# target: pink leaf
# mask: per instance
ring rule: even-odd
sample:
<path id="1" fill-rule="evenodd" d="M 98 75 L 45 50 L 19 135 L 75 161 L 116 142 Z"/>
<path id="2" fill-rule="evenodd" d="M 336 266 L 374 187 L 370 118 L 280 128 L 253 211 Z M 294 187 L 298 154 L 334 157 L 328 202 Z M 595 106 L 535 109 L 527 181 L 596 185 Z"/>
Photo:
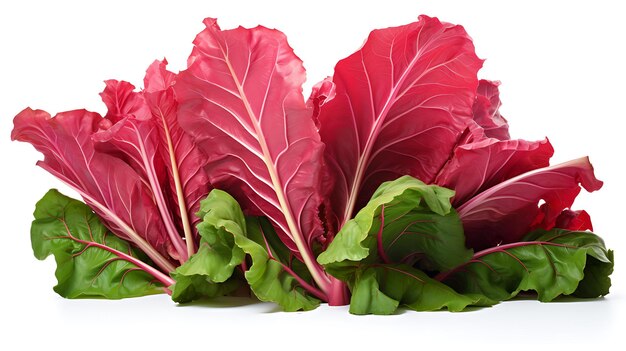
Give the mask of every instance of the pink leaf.
<path id="1" fill-rule="evenodd" d="M 194 42 L 195 47 L 188 61 L 188 69 L 179 74 L 174 88 L 180 105 L 178 116 L 181 127 L 190 134 L 209 158 L 208 170 L 211 183 L 217 188 L 227 191 L 237 199 L 248 214 L 267 216 L 273 223 L 282 241 L 303 260 L 322 289 L 327 291 L 328 280 L 314 260 L 310 244 L 324 232 L 317 212 L 321 203 L 320 188 L 323 145 L 320 141 L 310 111 L 305 107 L 301 86 L 305 79 L 305 72 L 301 62 L 295 55 L 281 32 L 264 28 L 220 30 L 215 19 L 205 19 L 206 29 L 197 36 Z"/>
<path id="2" fill-rule="evenodd" d="M 104 221 L 111 230 L 122 238 L 133 242 L 167 273 L 175 268 L 168 259 L 171 246 L 167 233 L 160 218 L 158 209 L 153 201 L 151 192 L 142 179 L 128 164 L 112 156 L 96 151 L 92 137 L 102 120 L 101 116 L 96 113 L 80 110 L 71 111 L 60 113 L 54 118 L 44 111 L 27 108 L 15 117 L 12 139 L 30 143 L 44 155 L 44 159 L 37 164 L 54 175 L 82 195 L 85 200 Z"/>
<path id="3" fill-rule="evenodd" d="M 506 180 L 529 171 L 548 166 L 550 158 L 553 154 L 553 148 L 547 139 L 542 141 L 530 142 L 523 140 L 500 140 L 488 138 L 478 141 L 458 146 L 455 150 L 452 158 L 441 171 L 435 180 L 435 184 L 452 189 L 456 192 L 453 202 L 454 207 L 461 205 L 475 195 Z"/>
<path id="4" fill-rule="evenodd" d="M 473 115 L 472 108 L 478 83 L 476 73 L 483 63 L 475 54 L 471 39 L 462 27 L 440 22 L 435 18 L 420 16 L 419 21 L 408 25 L 373 31 L 361 49 L 336 65 L 333 81 L 336 85 L 336 97 L 321 106 L 319 117 L 321 138 L 327 147 L 327 163 L 336 181 L 332 196 L 333 208 L 341 225 L 351 218 L 354 212 L 367 201 L 382 182 L 408 174 L 426 182 L 431 182 L 445 163 Z"/>
<path id="5" fill-rule="evenodd" d="M 210 189 L 208 177 L 205 169 L 208 159 L 196 146 L 191 136 L 184 132 L 178 123 L 177 114 L 178 104 L 175 98 L 173 86 L 176 75 L 166 70 L 167 61 L 156 61 L 150 66 L 144 79 L 145 90 L 143 94 L 147 104 L 150 108 L 158 130 L 160 146 L 158 150 L 167 171 L 169 187 L 166 192 L 172 203 L 176 219 L 180 221 L 188 243 L 198 239 L 196 225 L 201 219 L 195 215 L 200 208 L 200 200 L 207 196 Z M 187 245 L 190 250 L 189 254 L 193 253 L 193 246 Z"/>
<path id="6" fill-rule="evenodd" d="M 482 127 L 487 137 L 503 140 L 510 139 L 508 121 L 502 116 L 499 111 L 501 104 L 498 87 L 501 83 L 497 81 L 480 80 L 478 86 L 476 99 L 473 106 L 473 117 L 475 122 Z"/>
<path id="7" fill-rule="evenodd" d="M 586 157 L 561 164 L 531 171 L 505 181 L 490 188 L 475 196 L 457 209 L 463 223 L 468 247 L 478 250 L 498 245 L 518 241 L 531 230 L 538 216 L 542 218 L 545 226 L 553 227 L 558 217 L 564 209 L 569 208 L 582 187 L 591 192 L 600 189 L 603 183 L 595 178 L 592 165 Z M 539 207 L 540 200 L 546 201 L 543 205 Z"/>
<path id="8" fill-rule="evenodd" d="M 332 77 L 328 77 L 320 82 L 313 86 L 311 94 L 309 98 L 306 103 L 306 105 L 311 111 L 316 126 L 319 130 L 320 125 L 319 118 L 320 110 L 322 106 L 332 100 L 336 95 L 336 85 L 332 82 Z"/>
<path id="9" fill-rule="evenodd" d="M 100 130 L 93 135 L 94 140 L 98 142 L 96 146 L 100 150 L 126 160 L 140 175 L 153 194 L 154 199 L 167 232 L 181 263 L 185 261 L 189 255 L 185 244 L 173 219 L 171 210 L 163 190 L 163 185 L 167 183 L 166 163 L 163 154 L 159 152 L 159 148 L 167 148 L 166 144 L 162 146 L 159 129 L 161 121 L 154 118 L 142 94 L 134 92 L 134 86 L 128 82 L 112 80 L 107 80 L 105 89 L 101 94 L 103 100 L 107 106 L 108 112 L 104 120 L 100 124 Z"/>

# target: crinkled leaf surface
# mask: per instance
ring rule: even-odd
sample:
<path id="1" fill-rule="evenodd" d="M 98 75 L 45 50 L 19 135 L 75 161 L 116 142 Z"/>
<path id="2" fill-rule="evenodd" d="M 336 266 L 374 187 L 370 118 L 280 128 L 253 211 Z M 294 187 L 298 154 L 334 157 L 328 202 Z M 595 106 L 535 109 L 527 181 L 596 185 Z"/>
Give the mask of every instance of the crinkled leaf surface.
<path id="1" fill-rule="evenodd" d="M 249 255 L 250 267 L 245 262 L 245 278 L 254 294 L 261 300 L 275 302 L 287 311 L 307 310 L 314 309 L 320 301 L 310 296 L 301 285 L 298 276 L 289 261 L 281 261 L 288 249 L 279 240 L 271 225 L 264 220 L 252 217 L 245 218 L 239 205 L 233 197 L 223 191 L 214 189 L 202 203 L 199 214 L 204 220 L 197 226 L 202 239 L 199 252 L 176 271 L 174 277 L 183 279 L 184 284 L 177 290 L 178 281 L 174 287 L 174 293 L 189 300 L 201 297 L 210 297 L 226 293 L 233 287 L 238 277 L 236 267 L 244 263 L 245 255 Z M 283 245 L 275 250 L 272 245 Z"/>
<path id="2" fill-rule="evenodd" d="M 608 294 L 611 283 L 609 277 L 613 268 L 613 252 L 606 249 L 601 238 L 590 232 L 581 232 L 558 229 L 547 231 L 540 230 L 530 234 L 521 242 L 494 247 L 477 253 L 471 261 L 439 277 L 439 279 L 462 293 L 480 294 L 497 301 L 510 299 L 522 291 L 537 291 L 539 301 L 550 301 L 561 295 L 574 295 L 584 297 L 596 297 Z"/>
<path id="3" fill-rule="evenodd" d="M 351 220 L 347 222 L 326 250 L 318 258 L 318 262 L 326 266 L 345 261 L 359 262 L 369 257 L 368 262 L 372 262 L 372 258 L 378 257 L 387 263 L 404 263 L 410 265 L 416 264 L 425 269 L 436 271 L 447 270 L 470 259 L 473 252 L 465 248 L 465 244 L 462 225 L 455 211 L 451 208 L 450 199 L 455 193 L 443 187 L 426 184 L 407 175 L 396 180 L 384 183 L 377 190 L 368 204 Z"/>
<path id="4" fill-rule="evenodd" d="M 458 311 L 478 301 L 472 298 L 458 294 L 448 287 L 430 278 L 423 272 L 412 265 L 438 271 L 448 269 L 469 260 L 473 252 L 465 248 L 462 226 L 456 212 L 451 208 L 450 199 L 455 192 L 433 185 L 427 185 L 407 175 L 394 181 L 383 183 L 375 193 L 370 201 L 352 220 L 348 221 L 329 246 L 317 259 L 328 272 L 348 283 L 352 291 L 350 312 L 357 314 L 392 314 L 400 304 L 415 310 L 437 310 L 445 307 L 453 311 Z"/>
<path id="5" fill-rule="evenodd" d="M 354 267 L 354 276 L 350 281 L 352 293 L 350 304 L 350 312 L 356 314 L 392 314 L 401 305 L 416 311 L 431 311 L 446 308 L 450 311 L 462 311 L 468 306 L 477 303 L 479 299 L 459 294 L 449 287 L 431 278 L 421 271 L 406 265 L 381 264 L 381 265 L 372 264 Z"/>
<path id="6" fill-rule="evenodd" d="M 67 298 L 98 297 L 116 299 L 154 294 L 163 292 L 163 285 L 154 278 L 147 270 L 157 271 L 144 263 L 147 259 L 141 255 L 127 242 L 111 234 L 89 207 L 81 202 L 65 196 L 53 189 L 48 192 L 37 204 L 34 214 L 35 218 L 31 230 L 32 247 L 36 257 L 42 260 L 50 255 L 54 255 L 57 265 L 55 274 L 59 283 L 53 289 L 60 295 Z"/>
<path id="7" fill-rule="evenodd" d="M 172 277 L 176 280 L 176 284 L 172 287 L 172 299 L 177 302 L 188 302 L 194 300 L 224 295 L 241 286 L 241 278 L 239 274 L 233 276 L 234 270 L 244 261 L 245 253 L 235 243 L 235 236 L 245 236 L 246 230 L 246 223 L 245 218 L 239 206 L 228 196 L 215 191 L 205 199 L 201 201 L 200 210 L 197 214 L 202 220 L 198 225 L 198 231 L 201 237 L 198 251 L 186 262 L 173 272 Z"/>
<path id="8" fill-rule="evenodd" d="M 548 230 L 553 228 L 551 227 L 570 230 L 575 231 L 584 231 L 586 230 L 593 231 L 593 228 L 590 216 L 587 212 L 583 210 L 573 211 L 569 209 L 564 209 L 561 213 L 557 218 L 553 226 L 549 226 L 543 222 L 539 227 Z"/>

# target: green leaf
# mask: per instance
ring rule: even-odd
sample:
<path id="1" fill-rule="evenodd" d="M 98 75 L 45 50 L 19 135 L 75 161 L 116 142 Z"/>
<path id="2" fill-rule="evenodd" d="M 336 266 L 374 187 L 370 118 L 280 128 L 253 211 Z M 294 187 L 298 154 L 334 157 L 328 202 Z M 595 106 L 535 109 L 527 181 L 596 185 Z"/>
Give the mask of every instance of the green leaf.
<path id="1" fill-rule="evenodd" d="M 277 303 L 286 311 L 311 310 L 319 306 L 319 300 L 313 297 L 302 287 L 293 274 L 286 271 L 289 267 L 286 262 L 279 261 L 274 254 L 274 249 L 268 246 L 268 237 L 276 236 L 275 232 L 268 225 L 262 225 L 262 219 L 248 217 L 247 237 L 238 235 L 235 239 L 238 246 L 251 256 L 252 264 L 245 276 L 252 290 L 260 301 L 268 301 Z"/>
<path id="2" fill-rule="evenodd" d="M 446 308 L 452 311 L 460 311 L 469 305 L 478 303 L 485 304 L 485 300 L 461 295 L 445 285 L 431 278 L 420 269 L 432 271 L 446 270 L 468 261 L 472 256 L 472 251 L 466 248 L 462 225 L 455 211 L 451 208 L 450 199 L 455 192 L 441 187 L 426 184 L 412 177 L 406 176 L 381 185 L 366 206 L 351 220 L 346 223 L 326 250 L 318 258 L 318 262 L 324 265 L 326 271 L 338 279 L 347 282 L 352 292 L 350 312 L 357 314 L 391 314 L 401 305 L 420 311 Z"/>
<path id="3" fill-rule="evenodd" d="M 245 235 L 246 225 L 245 217 L 239 206 L 231 197 L 223 196 L 219 191 L 214 191 L 200 203 L 200 209 L 197 214 L 202 220 L 197 227 L 200 238 L 200 244 L 197 252 L 171 274 L 176 282 L 171 288 L 172 298 L 175 302 L 184 303 L 204 298 L 209 298 L 226 295 L 234 291 L 242 285 L 242 278 L 238 275 L 233 276 L 234 269 L 242 263 L 246 254 L 234 243 L 234 237 L 238 235 Z"/>
<path id="4" fill-rule="evenodd" d="M 288 260 L 288 250 L 283 246 L 270 224 L 266 220 L 244 216 L 238 203 L 226 192 L 216 189 L 211 191 L 207 198 L 201 202 L 201 208 L 198 214 L 203 220 L 198 226 L 201 237 L 201 244 L 198 253 L 192 256 L 189 261 L 176 270 L 173 276 L 177 281 L 173 288 L 173 296 L 188 301 L 202 297 L 210 297 L 225 294 L 238 286 L 232 281 L 238 279 L 237 274 L 233 275 L 234 268 L 242 264 L 247 254 L 250 256 L 251 265 L 245 273 L 245 278 L 254 294 L 262 301 L 277 302 L 285 311 L 310 310 L 317 306 L 320 302 L 308 294 L 296 278 L 295 271 Z M 306 283 L 307 277 L 297 276 Z"/>
<path id="5" fill-rule="evenodd" d="M 215 250 L 205 243 L 201 242 L 198 251 L 186 262 L 170 274 L 176 283 L 170 287 L 172 300 L 179 303 L 185 303 L 205 298 L 209 298 L 227 295 L 242 286 L 242 277 L 237 276 L 233 276 L 233 269 L 228 269 L 220 264 L 226 260 L 223 256 L 220 256 L 219 250 Z M 230 270 L 230 275 L 226 277 L 222 274 Z"/>
<path id="6" fill-rule="evenodd" d="M 579 283 L 577 288 L 572 295 L 581 298 L 594 298 L 608 294 L 611 284 L 610 276 L 613 271 L 613 265 L 614 259 L 612 250 L 608 250 L 607 253 L 608 262 L 597 259 L 592 256 L 587 257 L 587 261 L 585 267 L 583 280 Z"/>
<path id="7" fill-rule="evenodd" d="M 446 308 L 451 311 L 461 311 L 470 305 L 476 304 L 478 299 L 458 294 L 451 288 L 431 278 L 421 271 L 406 265 L 368 265 L 356 268 L 354 272 L 354 278 L 351 284 L 352 295 L 350 305 L 350 312 L 354 314 L 393 314 L 400 304 L 417 311 L 431 311 Z"/>
<path id="8" fill-rule="evenodd" d="M 153 271 L 156 275 L 162 274 L 144 262 L 148 259 L 131 247 L 129 243 L 113 235 L 86 204 L 63 195 L 55 189 L 51 189 L 37 204 L 31 229 L 31 241 L 35 257 L 41 260 L 53 254 L 57 264 L 55 274 L 59 283 L 53 289 L 60 295 L 67 298 L 100 297 L 116 299 L 141 296 L 164 292 L 163 287 L 149 271 Z"/>
<path id="9" fill-rule="evenodd" d="M 172 275 L 176 283 L 171 287 L 172 292 L 171 297 L 173 301 L 180 303 L 186 303 L 206 298 L 210 298 L 228 295 L 243 286 L 242 277 L 235 273 L 231 278 L 222 283 L 216 283 L 207 278 L 207 276 L 202 274 L 191 274 L 184 270 L 177 270 Z"/>
<path id="10" fill-rule="evenodd" d="M 500 301 L 509 299 L 515 296 L 521 291 L 537 291 L 539 301 L 551 301 L 561 295 L 573 295 L 581 297 L 596 297 L 608 294 L 610 285 L 610 275 L 613 269 L 613 251 L 607 251 L 601 238 L 593 233 L 554 229 L 549 231 L 537 231 L 530 234 L 521 242 L 498 246 L 477 253 L 471 261 L 437 277 L 458 291 L 464 293 L 481 294 L 490 299 Z"/>
<path id="11" fill-rule="evenodd" d="M 351 220 L 346 223 L 325 251 L 318 258 L 319 263 L 328 266 L 345 261 L 359 262 L 369 257 L 369 263 L 379 259 L 387 263 L 401 263 L 431 271 L 440 271 L 449 269 L 469 260 L 472 256 L 472 250 L 466 249 L 462 225 L 456 212 L 451 208 L 450 199 L 455 193 L 451 190 L 433 185 L 427 185 L 413 177 L 405 176 L 394 181 L 382 183 L 366 206 Z"/>

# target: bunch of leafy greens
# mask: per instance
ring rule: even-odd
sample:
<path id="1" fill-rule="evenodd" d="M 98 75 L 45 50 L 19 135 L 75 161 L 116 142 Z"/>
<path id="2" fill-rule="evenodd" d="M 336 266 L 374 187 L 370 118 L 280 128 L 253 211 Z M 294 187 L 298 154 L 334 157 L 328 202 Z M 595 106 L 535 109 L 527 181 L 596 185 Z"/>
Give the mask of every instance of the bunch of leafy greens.
<path id="1" fill-rule="evenodd" d="M 31 236 L 35 257 L 43 259 L 51 254 L 56 258 L 57 293 L 68 298 L 100 296 L 113 299 L 168 292 L 177 303 L 232 294 L 254 294 L 259 300 L 277 302 L 285 311 L 312 310 L 322 301 L 332 305 L 350 304 L 352 314 L 392 314 L 400 305 L 415 310 L 463 310 L 469 306 L 488 306 L 530 290 L 543 302 L 564 295 L 592 298 L 608 294 L 614 256 L 592 229 L 588 213 L 569 209 L 582 187 L 591 192 L 602 187 L 586 157 L 550 167 L 553 150 L 548 141 L 510 140 L 507 121 L 499 114 L 498 83 L 476 78 L 483 61 L 477 57 L 471 40 L 463 28 L 421 15 L 417 23 L 373 31 L 361 49 L 338 63 L 333 76 L 317 84 L 307 102 L 302 95 L 305 70 L 281 32 L 263 27 L 221 30 L 214 19 L 205 19 L 206 28 L 196 38 L 187 69 L 177 74 L 167 71 L 165 59 L 149 66 L 141 92 L 128 82 L 109 80 L 101 96 L 108 110 L 105 116 L 83 110 L 65 111 L 52 117 L 44 111 L 27 108 L 15 117 L 12 139 L 30 143 L 45 156 L 38 164 L 81 195 L 84 203 L 51 190 L 37 203 Z"/>

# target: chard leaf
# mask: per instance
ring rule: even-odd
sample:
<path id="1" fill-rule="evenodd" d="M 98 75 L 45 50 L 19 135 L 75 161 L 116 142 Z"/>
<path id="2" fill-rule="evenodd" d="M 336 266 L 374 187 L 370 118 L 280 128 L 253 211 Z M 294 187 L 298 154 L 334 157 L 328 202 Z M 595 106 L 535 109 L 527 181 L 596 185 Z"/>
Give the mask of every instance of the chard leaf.
<path id="1" fill-rule="evenodd" d="M 601 238 L 590 232 L 571 231 L 560 229 L 554 229 L 549 231 L 539 230 L 528 235 L 524 241 L 495 247 L 476 253 L 471 261 L 437 277 L 441 281 L 451 286 L 461 293 L 481 294 L 490 299 L 500 301 L 510 299 L 522 291 L 537 291 L 539 301 L 551 301 L 561 295 L 572 295 L 582 297 L 595 297 L 607 295 L 611 284 L 609 276 L 613 269 L 613 254 L 611 250 L 607 250 Z"/>
<path id="2" fill-rule="evenodd" d="M 326 250 L 318 258 L 318 262 L 333 270 L 333 264 L 348 260 L 356 262 L 369 258 L 366 262 L 373 262 L 379 259 L 386 263 L 404 263 L 410 265 L 417 265 L 424 269 L 438 271 L 447 270 L 470 259 L 473 252 L 465 247 L 462 225 L 455 211 L 451 208 L 450 199 L 454 194 L 452 190 L 433 185 L 428 185 L 408 175 L 393 181 L 384 183 L 377 190 L 368 204 L 351 220 L 347 222 Z"/>
<path id="3" fill-rule="evenodd" d="M 285 252 L 289 251 L 285 246 L 273 248 L 281 242 L 267 220 L 251 217 L 245 218 L 239 204 L 226 192 L 215 189 L 201 203 L 198 215 L 202 217 L 202 222 L 197 226 L 201 239 L 199 252 L 191 257 L 190 261 L 176 270 L 174 277 L 177 281 L 173 288 L 173 297 L 187 301 L 202 297 L 211 297 L 228 293 L 237 287 L 236 282 L 239 278 L 234 270 L 239 264 L 246 266 L 245 257 L 249 255 L 251 264 L 244 275 L 254 294 L 262 301 L 277 302 L 285 311 L 310 310 L 317 306 L 320 302 L 308 294 L 303 286 L 317 291 L 291 267 L 290 262 L 281 261 Z"/>
<path id="4" fill-rule="evenodd" d="M 305 72 L 301 61 L 294 53 L 283 33 L 260 26 L 249 29 L 241 27 L 230 30 L 221 30 L 214 18 L 204 20 L 206 27 L 196 38 L 187 69 L 179 73 L 174 88 L 179 103 L 178 118 L 181 126 L 208 157 L 209 181 L 217 188 L 226 190 L 237 199 L 247 214 L 267 217 L 272 223 L 281 241 L 305 263 L 319 287 L 328 293 L 332 282 L 315 261 L 312 244 L 323 239 L 324 231 L 318 212 L 326 190 L 322 186 L 324 145 L 321 141 L 309 109 L 305 105 L 301 86 L 305 79 Z"/>
<path id="5" fill-rule="evenodd" d="M 373 30 L 361 49 L 337 63 L 332 80 L 336 85 L 334 98 L 319 104 L 319 115 L 314 117 L 319 123 L 320 138 L 326 145 L 325 156 L 331 175 L 337 181 L 330 198 L 340 227 L 353 217 L 356 212 L 365 205 L 380 184 L 407 174 L 430 183 L 448 159 L 452 150 L 473 116 L 472 108 L 476 95 L 478 69 L 482 66 L 482 61 L 476 56 L 471 39 L 463 28 L 425 16 L 420 16 L 418 21 L 404 26 Z"/>
<path id="6" fill-rule="evenodd" d="M 594 298 L 606 295 L 609 293 L 611 282 L 610 276 L 613 272 L 614 260 L 614 253 L 611 249 L 606 252 L 606 258 L 608 258 L 609 262 L 597 259 L 592 256 L 588 256 L 585 267 L 583 280 L 580 281 L 576 290 L 572 295 L 582 298 Z"/>
<path id="7" fill-rule="evenodd" d="M 96 148 L 100 151 L 113 155 L 118 155 L 122 159 L 128 160 L 129 165 L 138 173 L 149 187 L 166 232 L 176 254 L 174 256 L 182 263 L 186 261 L 189 253 L 183 240 L 179 234 L 172 215 L 171 207 L 166 198 L 166 191 L 170 187 L 162 187 L 166 182 L 168 159 L 162 157 L 161 149 L 167 149 L 166 145 L 161 145 L 161 121 L 153 116 L 143 94 L 134 91 L 135 87 L 126 81 L 107 80 L 105 90 L 100 94 L 108 110 L 106 116 L 99 124 L 99 130 L 91 136 L 96 142 Z M 189 243 L 194 244 L 189 235 Z"/>
<path id="8" fill-rule="evenodd" d="M 116 235 L 125 240 L 130 241 L 150 257 L 153 262 L 166 272 L 174 271 L 175 267 L 171 262 L 172 245 L 147 182 L 125 161 L 112 155 L 97 151 L 93 137 L 104 120 L 99 114 L 82 110 L 62 112 L 53 117 L 45 111 L 26 108 L 14 118 L 14 128 L 11 135 L 12 139 L 30 143 L 45 156 L 37 164 L 52 174 L 81 195 L 86 203 L 97 213 L 108 228 Z"/>
<path id="9" fill-rule="evenodd" d="M 348 221 L 327 249 L 317 259 L 328 272 L 337 278 L 348 283 L 352 291 L 350 312 L 357 314 L 391 314 L 401 305 L 419 311 L 447 308 L 452 311 L 459 311 L 472 304 L 478 303 L 477 299 L 459 294 L 445 285 L 431 278 L 413 265 L 430 270 L 445 270 L 471 259 L 472 251 L 465 248 L 462 226 L 456 213 L 451 207 L 450 198 L 454 195 L 453 191 L 433 185 L 428 185 L 406 175 L 394 181 L 383 183 L 374 194 L 371 200 L 352 220 Z"/>
<path id="10" fill-rule="evenodd" d="M 234 269 L 244 261 L 245 253 L 234 243 L 234 238 L 239 235 L 245 235 L 246 227 L 245 217 L 237 203 L 227 196 L 222 196 L 218 191 L 214 191 L 205 199 L 200 202 L 200 209 L 197 214 L 202 220 L 196 227 L 201 238 L 198 250 L 190 259 L 178 268 L 172 275 L 176 282 L 172 289 L 172 299 L 177 302 L 188 302 L 202 298 L 208 298 L 225 295 L 233 291 L 241 285 L 241 277 L 233 275 Z"/>
<path id="11" fill-rule="evenodd" d="M 185 266 L 188 267 L 190 266 L 186 263 L 171 274 L 176 281 L 173 287 L 171 297 L 173 301 L 180 303 L 186 303 L 203 299 L 224 296 L 236 291 L 241 285 L 241 280 L 237 278 L 230 279 L 223 283 L 215 283 L 211 281 L 204 275 L 202 271 L 196 271 L 197 267 L 179 269 Z"/>
<path id="12" fill-rule="evenodd" d="M 459 294 L 449 287 L 431 278 L 421 271 L 406 265 L 395 265 L 391 264 L 381 265 L 373 264 L 355 267 L 354 277 L 351 281 L 352 297 L 350 303 L 350 312 L 356 314 L 393 314 L 400 304 L 416 311 L 431 311 L 446 308 L 450 311 L 462 311 L 468 306 L 476 303 L 477 299 Z"/>
<path id="13" fill-rule="evenodd" d="M 269 236 L 277 237 L 272 227 L 268 225 L 263 225 L 261 219 L 249 217 L 247 221 L 247 236 L 236 236 L 235 240 L 237 245 L 251 257 L 252 264 L 245 274 L 246 279 L 255 295 L 262 301 L 268 301 L 277 303 L 286 311 L 311 310 L 319 306 L 319 300 L 310 294 L 317 291 L 316 297 L 322 298 L 322 293 L 307 282 L 301 276 L 296 274 L 294 269 L 289 267 L 287 262 L 281 262 L 277 257 L 273 248 L 269 246 Z"/>
<path id="14" fill-rule="evenodd" d="M 499 140 L 492 138 L 478 138 L 478 139 L 461 144 L 456 147 L 449 160 L 439 173 L 434 183 L 455 190 L 455 196 L 453 200 L 453 206 L 458 207 L 476 195 L 511 178 L 549 165 L 549 161 L 554 151 L 551 145 L 547 139 L 540 141 L 510 140 Z"/>
<path id="15" fill-rule="evenodd" d="M 35 257 L 41 260 L 53 254 L 57 264 L 56 275 L 58 283 L 53 289 L 60 295 L 67 298 L 98 297 L 116 299 L 162 293 L 164 286 L 168 286 L 174 281 L 143 261 L 147 260 L 127 242 L 111 234 L 89 207 L 80 201 L 65 196 L 52 188 L 37 204 L 31 229 L 31 240 Z"/>
<path id="16" fill-rule="evenodd" d="M 181 129 L 178 120 L 178 105 L 173 88 L 177 75 L 166 69 L 167 60 L 154 61 L 145 73 L 143 96 L 152 113 L 153 120 L 158 126 L 161 146 L 158 150 L 165 161 L 164 165 L 168 172 L 169 194 L 172 200 L 177 222 L 180 221 L 186 240 L 189 255 L 193 254 L 194 245 L 189 244 L 197 242 L 198 234 L 195 227 L 200 220 L 195 214 L 199 210 L 200 202 L 208 194 L 210 187 L 206 170 L 207 158 L 196 146 L 190 136 Z"/>
<path id="17" fill-rule="evenodd" d="M 603 183 L 595 178 L 593 167 L 586 156 L 578 159 L 524 173 L 495 185 L 473 197 L 457 208 L 463 223 L 468 246 L 476 250 L 480 250 L 496 246 L 500 243 L 506 244 L 520 241 L 532 229 L 538 218 L 542 218 L 541 229 L 552 229 L 563 209 L 570 208 L 582 187 L 591 192 L 600 189 Z M 545 201 L 544 205 L 538 206 L 541 200 Z"/>

